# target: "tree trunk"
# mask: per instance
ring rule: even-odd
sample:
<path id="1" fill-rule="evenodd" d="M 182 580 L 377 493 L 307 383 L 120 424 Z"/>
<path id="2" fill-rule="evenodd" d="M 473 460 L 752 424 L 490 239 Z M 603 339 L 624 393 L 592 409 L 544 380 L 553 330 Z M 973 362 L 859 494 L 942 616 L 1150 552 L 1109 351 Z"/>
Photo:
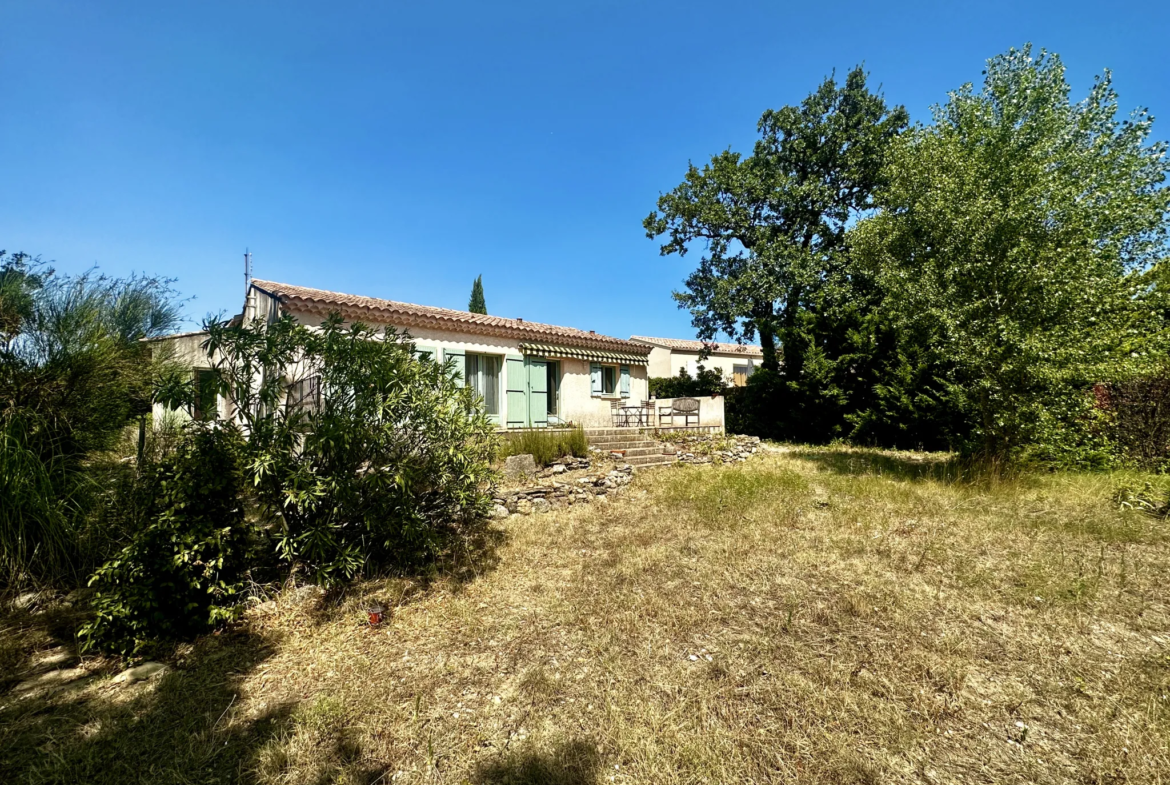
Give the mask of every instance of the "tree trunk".
<path id="1" fill-rule="evenodd" d="M 762 364 L 763 369 L 775 372 L 779 372 L 779 361 L 776 347 L 775 334 L 770 323 L 757 324 L 757 330 L 759 337 L 763 355 Z"/>
<path id="2" fill-rule="evenodd" d="M 797 322 L 797 318 L 800 307 L 799 303 L 803 288 L 796 284 L 788 294 L 782 317 L 782 322 L 780 331 L 781 344 L 784 356 L 784 373 L 787 378 L 793 380 L 799 379 L 802 373 L 804 348 L 801 344 Z"/>
<path id="3" fill-rule="evenodd" d="M 771 301 L 761 303 L 757 303 L 752 310 L 752 319 L 759 337 L 763 355 L 761 367 L 774 373 L 779 373 L 780 366 L 776 343 L 776 332 L 774 320 L 774 309 Z"/>

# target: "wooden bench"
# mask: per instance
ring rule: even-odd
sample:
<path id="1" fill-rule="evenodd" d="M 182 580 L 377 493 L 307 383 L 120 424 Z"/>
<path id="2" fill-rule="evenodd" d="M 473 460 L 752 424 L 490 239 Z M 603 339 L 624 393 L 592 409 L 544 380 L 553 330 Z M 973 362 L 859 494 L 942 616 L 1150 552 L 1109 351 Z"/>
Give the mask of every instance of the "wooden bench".
<path id="1" fill-rule="evenodd" d="M 695 398 L 683 397 L 673 399 L 670 405 L 658 407 L 659 423 L 660 427 L 667 419 L 674 426 L 674 417 L 682 417 L 684 421 L 683 425 L 689 428 L 693 417 L 695 427 L 699 425 L 700 419 L 699 415 L 700 401 Z"/>

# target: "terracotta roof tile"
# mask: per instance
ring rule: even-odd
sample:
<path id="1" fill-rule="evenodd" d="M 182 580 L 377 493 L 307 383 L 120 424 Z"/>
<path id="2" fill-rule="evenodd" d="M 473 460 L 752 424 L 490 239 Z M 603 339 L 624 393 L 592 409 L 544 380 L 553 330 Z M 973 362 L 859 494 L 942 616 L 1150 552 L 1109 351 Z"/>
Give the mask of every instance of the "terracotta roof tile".
<path id="1" fill-rule="evenodd" d="M 537 339 L 544 343 L 588 347 L 645 355 L 649 353 L 649 347 L 621 339 L 572 328 L 454 310 L 341 293 L 256 279 L 252 279 L 253 286 L 278 298 L 282 305 L 322 315 L 336 311 L 349 320 L 359 320 L 409 329 L 413 327 L 450 330 L 526 340 Z"/>
<path id="2" fill-rule="evenodd" d="M 711 353 L 730 354 L 736 354 L 748 357 L 763 357 L 761 346 L 732 343 L 709 343 L 696 340 L 691 340 L 637 336 L 631 336 L 630 341 L 637 343 L 648 344 L 674 350 L 693 352 L 699 352 L 706 346 Z"/>

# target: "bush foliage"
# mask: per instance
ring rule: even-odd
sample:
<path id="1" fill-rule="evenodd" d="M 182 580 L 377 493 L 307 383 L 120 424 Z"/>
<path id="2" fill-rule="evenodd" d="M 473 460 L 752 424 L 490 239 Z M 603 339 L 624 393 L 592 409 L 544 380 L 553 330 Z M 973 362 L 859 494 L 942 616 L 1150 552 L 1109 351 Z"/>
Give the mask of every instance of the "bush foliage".
<path id="1" fill-rule="evenodd" d="M 287 316 L 272 324 L 209 324 L 209 343 L 222 392 L 232 399 L 248 437 L 246 448 L 250 481 L 262 513 L 274 522 L 273 534 L 279 555 L 323 583 L 336 583 L 370 571 L 416 566 L 434 558 L 485 515 L 499 440 L 478 396 L 453 373 L 454 367 L 415 357 L 409 335 L 355 323 L 347 326 L 334 314 L 317 329 L 309 329 Z"/>
<path id="2" fill-rule="evenodd" d="M 695 397 L 715 395 L 723 393 L 728 387 L 719 369 L 707 369 L 700 365 L 696 376 L 691 376 L 685 367 L 680 367 L 678 375 L 673 377 L 652 377 L 648 380 L 650 396 L 657 398 Z"/>
<path id="3" fill-rule="evenodd" d="M 229 424 L 189 423 L 174 453 L 155 465 L 141 465 L 127 493 L 134 497 L 141 527 L 131 533 L 131 542 L 96 571 L 89 581 L 97 590 L 94 600 L 95 617 L 80 631 L 86 647 L 114 650 L 135 655 L 160 638 L 185 638 L 204 631 L 233 615 L 247 563 L 245 557 L 250 535 L 246 527 L 242 499 L 244 475 L 244 442 L 238 430 Z"/>
<path id="4" fill-rule="evenodd" d="M 1158 371 L 1098 388 L 1094 403 L 1112 417 L 1112 432 L 1119 455 L 1127 462 L 1137 467 L 1157 471 L 1164 471 L 1170 467 L 1170 368 L 1163 366 Z"/>

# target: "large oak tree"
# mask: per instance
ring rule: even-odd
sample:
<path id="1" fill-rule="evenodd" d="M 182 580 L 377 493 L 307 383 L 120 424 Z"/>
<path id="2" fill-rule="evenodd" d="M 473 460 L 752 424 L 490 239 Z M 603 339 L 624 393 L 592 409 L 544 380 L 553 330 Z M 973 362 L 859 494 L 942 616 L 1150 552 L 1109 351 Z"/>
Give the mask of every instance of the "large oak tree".
<path id="1" fill-rule="evenodd" d="M 880 94 L 869 91 L 866 73 L 859 66 L 850 71 L 842 85 L 830 76 L 799 105 L 764 112 L 758 123 L 759 138 L 750 157 L 726 149 L 701 168 L 690 164 L 682 184 L 659 198 L 657 208 L 643 222 L 649 238 L 665 237 L 660 253 L 685 255 L 697 243 L 704 250 L 697 269 L 687 278 L 684 291 L 674 294 L 681 307 L 690 310 L 699 338 L 712 341 L 719 331 L 744 341 L 759 336 L 766 370 L 781 371 L 776 341 L 783 349 L 783 375 L 791 380 L 801 377 L 805 352 L 801 328 L 801 311 L 817 308 L 817 293 L 832 273 L 849 224 L 870 207 L 873 191 L 881 182 L 886 149 L 909 122 L 903 107 L 889 108 Z"/>

